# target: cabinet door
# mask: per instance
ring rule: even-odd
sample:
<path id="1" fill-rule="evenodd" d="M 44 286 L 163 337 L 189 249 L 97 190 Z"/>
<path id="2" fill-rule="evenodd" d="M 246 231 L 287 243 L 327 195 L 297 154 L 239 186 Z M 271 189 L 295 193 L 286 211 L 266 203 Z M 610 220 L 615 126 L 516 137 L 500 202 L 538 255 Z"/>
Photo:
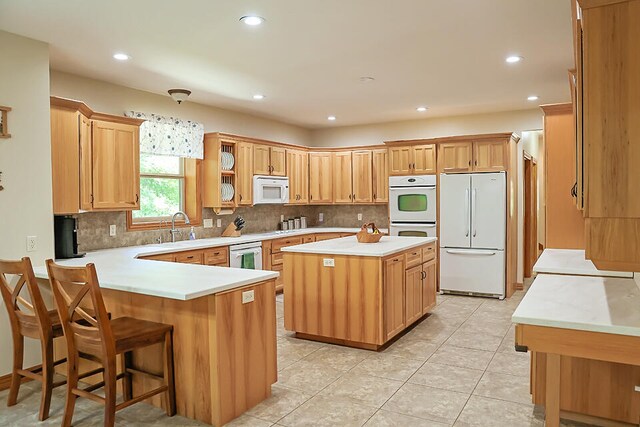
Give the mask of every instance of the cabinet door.
<path id="1" fill-rule="evenodd" d="M 438 168 L 441 173 L 470 172 L 472 168 L 472 142 L 460 142 L 458 143 L 439 143 Z"/>
<path id="2" fill-rule="evenodd" d="M 270 155 L 271 175 L 278 176 L 286 176 L 286 149 L 279 147 L 270 147 Z"/>
<path id="3" fill-rule="evenodd" d="M 309 182 L 308 159 L 308 153 L 303 151 L 299 152 L 297 157 L 298 165 L 297 169 L 298 175 L 297 179 L 299 183 L 298 189 L 299 199 L 300 204 L 309 204 Z"/>
<path id="4" fill-rule="evenodd" d="M 435 259 L 422 265 L 422 269 L 423 273 L 422 278 L 422 315 L 426 314 L 430 310 L 436 305 L 436 273 L 437 263 Z"/>
<path id="5" fill-rule="evenodd" d="M 417 320 L 422 316 L 423 308 L 423 272 L 422 265 L 418 265 L 406 270 L 405 275 L 405 325 L 408 326 Z"/>
<path id="6" fill-rule="evenodd" d="M 352 173 L 353 203 L 373 203 L 372 186 L 373 182 L 372 175 L 372 153 L 370 150 L 352 151 Z"/>
<path id="7" fill-rule="evenodd" d="M 245 142 L 236 143 L 236 182 L 237 200 L 239 205 L 245 205 L 250 206 L 253 204 L 252 199 L 253 169 L 253 147 L 251 143 Z"/>
<path id="8" fill-rule="evenodd" d="M 372 151 L 372 165 L 373 193 L 372 198 L 374 203 L 388 203 L 389 199 L 388 182 L 389 184 L 388 160 L 387 149 L 377 149 Z"/>
<path id="9" fill-rule="evenodd" d="M 78 141 L 79 125 L 78 112 L 52 106 L 50 110 L 51 142 L 51 153 L 53 209 L 53 214 L 68 214 L 77 213 L 79 209 L 79 186 L 78 173 L 79 156 Z"/>
<path id="10" fill-rule="evenodd" d="M 508 163 L 508 159 L 507 144 L 503 141 L 478 141 L 473 143 L 473 170 L 478 172 L 491 171 L 503 171 L 507 169 Z"/>
<path id="11" fill-rule="evenodd" d="M 98 121 L 93 121 L 92 133 L 93 175 L 93 208 L 98 209 L 122 210 L 133 209 L 139 209 L 139 130 L 138 126 Z"/>
<path id="12" fill-rule="evenodd" d="M 405 306 L 404 285 L 405 273 L 403 259 L 402 255 L 385 261 L 384 270 L 383 298 L 384 304 L 384 333 L 385 341 L 387 341 L 400 332 L 405 328 Z"/>
<path id="13" fill-rule="evenodd" d="M 436 163 L 436 148 L 435 144 L 429 144 L 425 145 L 421 145 L 413 146 L 413 174 L 434 174 L 437 172 Z"/>
<path id="14" fill-rule="evenodd" d="M 307 203 L 308 197 L 308 176 L 306 164 L 307 154 L 304 152 L 297 150 L 286 150 L 286 155 L 287 175 L 289 178 L 289 204 L 303 204 Z"/>
<path id="15" fill-rule="evenodd" d="M 389 175 L 393 176 L 396 175 L 406 175 L 411 174 L 412 170 L 413 156 L 413 152 L 412 148 L 408 146 L 396 147 L 389 148 Z"/>
<path id="16" fill-rule="evenodd" d="M 296 157 L 297 150 L 286 150 L 286 162 L 287 176 L 289 179 L 289 204 L 296 204 L 298 200 L 297 185 L 298 187 L 298 175 Z"/>
<path id="17" fill-rule="evenodd" d="M 334 203 L 339 204 L 348 204 L 352 203 L 353 194 L 352 189 L 352 159 L 351 152 L 337 152 L 333 154 L 333 170 L 334 186 L 333 184 Z"/>
<path id="18" fill-rule="evenodd" d="M 271 164 L 269 159 L 270 155 L 268 145 L 253 145 L 253 175 L 271 175 Z"/>
<path id="19" fill-rule="evenodd" d="M 85 210 L 91 210 L 93 207 L 93 187 L 92 164 L 92 145 L 91 120 L 81 114 L 80 117 L 80 126 L 79 130 L 80 142 L 80 209 Z"/>
<path id="20" fill-rule="evenodd" d="M 312 204 L 329 204 L 333 202 L 333 170 L 332 157 L 331 153 L 309 153 L 309 168 L 308 172 L 309 178 L 309 202 Z"/>

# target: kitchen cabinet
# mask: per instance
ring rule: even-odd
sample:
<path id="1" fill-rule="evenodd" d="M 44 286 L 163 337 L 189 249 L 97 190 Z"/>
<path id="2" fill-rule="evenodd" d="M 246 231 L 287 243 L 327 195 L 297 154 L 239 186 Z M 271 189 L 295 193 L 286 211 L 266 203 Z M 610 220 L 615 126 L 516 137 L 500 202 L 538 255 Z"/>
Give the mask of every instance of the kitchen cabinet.
<path id="1" fill-rule="evenodd" d="M 423 309 L 423 269 L 421 264 L 405 270 L 405 325 L 409 326 L 417 320 L 422 317 Z"/>
<path id="2" fill-rule="evenodd" d="M 374 203 L 388 203 L 389 199 L 389 174 L 388 149 L 374 149 L 372 152 L 372 199 Z"/>
<path id="3" fill-rule="evenodd" d="M 180 252 L 175 255 L 175 262 L 179 263 L 192 264 L 197 264 L 202 265 L 204 260 L 204 255 L 203 251 L 199 250 L 190 251 Z"/>
<path id="4" fill-rule="evenodd" d="M 333 165 L 332 154 L 329 152 L 312 152 L 308 153 L 309 161 L 309 204 L 331 204 L 333 201 Z"/>
<path id="5" fill-rule="evenodd" d="M 53 210 L 54 214 L 72 214 L 91 210 L 116 211 L 139 209 L 139 127 L 142 120 L 96 113 L 83 103 L 62 98 L 52 97 L 50 98 Z"/>
<path id="6" fill-rule="evenodd" d="M 405 282 L 405 270 L 403 257 L 400 255 L 391 258 L 384 261 L 384 268 L 383 291 L 384 304 L 383 308 L 384 312 L 384 333 L 385 341 L 387 341 L 405 329 L 405 294 L 404 290 Z"/>
<path id="7" fill-rule="evenodd" d="M 484 139 L 475 141 L 443 142 L 439 144 L 438 163 L 438 170 L 442 173 L 488 172 L 494 171 L 507 171 L 509 163 L 509 146 L 503 137 L 496 139 Z"/>
<path id="8" fill-rule="evenodd" d="M 236 145 L 236 159 L 237 165 L 235 166 L 236 174 L 236 181 L 237 203 L 242 206 L 249 206 L 253 205 L 253 150 L 252 144 L 247 142 L 238 142 Z"/>
<path id="9" fill-rule="evenodd" d="M 372 154 L 371 150 L 360 150 L 352 152 L 352 183 L 353 203 L 373 203 L 373 194 L 372 187 L 373 183 L 372 168 Z"/>
<path id="10" fill-rule="evenodd" d="M 436 146 L 433 144 L 419 144 L 421 145 L 393 146 L 389 148 L 389 175 L 394 176 L 402 175 L 425 174 L 434 174 L 437 172 L 436 165 Z"/>
<path id="11" fill-rule="evenodd" d="M 252 161 L 246 158 L 246 150 L 251 148 L 244 147 L 244 156 L 239 156 L 238 149 L 241 141 L 231 136 L 219 133 L 205 133 L 204 138 L 204 158 L 202 162 L 203 176 L 202 196 L 203 206 L 214 209 L 217 213 L 224 208 L 235 208 L 240 201 L 240 194 L 244 195 L 252 185 L 253 174 L 249 177 L 246 171 L 239 171 L 240 166 Z M 235 189 L 235 195 L 231 200 L 223 201 L 221 191 L 222 184 L 229 184 Z M 222 170 L 222 153 L 230 153 L 235 160 L 231 170 Z M 238 185 L 243 185 L 240 191 Z"/>
<path id="12" fill-rule="evenodd" d="M 223 267 L 229 267 L 229 250 L 227 246 L 222 247 L 209 248 L 202 250 L 197 250 L 183 251 L 140 257 L 140 259 L 168 262 L 172 262 L 192 264 L 198 264 Z"/>
<path id="13" fill-rule="evenodd" d="M 253 148 L 254 162 L 253 174 L 258 175 L 286 176 L 286 151 L 284 147 L 254 144 Z"/>
<path id="14" fill-rule="evenodd" d="M 309 180 L 308 157 L 307 152 L 300 150 L 286 150 L 286 155 L 287 175 L 289 178 L 289 204 L 307 204 L 309 201 L 308 191 L 309 193 Z"/>
<path id="15" fill-rule="evenodd" d="M 423 263 L 422 268 L 423 275 L 422 280 L 422 315 L 426 314 L 436 305 L 437 285 L 437 262 L 434 258 L 433 260 Z"/>
<path id="16" fill-rule="evenodd" d="M 278 278 L 276 278 L 276 291 L 278 292 L 284 289 L 283 264 L 283 254 L 281 250 L 284 247 L 303 244 L 303 236 L 291 236 L 283 238 L 263 241 L 262 245 L 263 255 L 263 268 L 267 270 L 279 272 L 280 274 Z"/>
<path id="17" fill-rule="evenodd" d="M 473 170 L 477 172 L 482 172 L 503 171 L 507 169 L 508 163 L 508 154 L 507 145 L 501 140 L 489 141 L 477 141 L 473 143 Z"/>
<path id="18" fill-rule="evenodd" d="M 444 142 L 439 144 L 438 163 L 438 169 L 440 173 L 468 172 L 472 172 L 472 164 L 473 146 L 472 142 Z"/>
<path id="19" fill-rule="evenodd" d="M 333 202 L 336 204 L 350 204 L 353 202 L 352 171 L 352 154 L 349 150 L 345 152 L 335 152 L 332 157 L 333 161 Z"/>
<path id="20" fill-rule="evenodd" d="M 317 233 L 315 237 L 315 241 L 319 241 L 330 240 L 332 239 L 345 237 L 354 235 L 356 233 Z"/>

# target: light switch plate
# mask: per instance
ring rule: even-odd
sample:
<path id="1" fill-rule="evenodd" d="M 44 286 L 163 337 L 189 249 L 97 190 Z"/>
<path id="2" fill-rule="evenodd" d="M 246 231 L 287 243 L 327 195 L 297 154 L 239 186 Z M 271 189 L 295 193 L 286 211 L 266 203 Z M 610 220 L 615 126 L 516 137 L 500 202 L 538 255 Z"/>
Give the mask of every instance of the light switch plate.
<path id="1" fill-rule="evenodd" d="M 203 227 L 206 228 L 213 228 L 213 219 L 204 219 L 203 222 Z"/>
<path id="2" fill-rule="evenodd" d="M 332 258 L 323 258 L 323 265 L 326 267 L 335 267 L 335 260 Z"/>
<path id="3" fill-rule="evenodd" d="M 221 219 L 217 219 L 216 224 L 217 228 L 221 228 L 222 226 L 222 224 Z"/>
<path id="4" fill-rule="evenodd" d="M 37 236 L 27 236 L 26 243 L 26 248 L 27 252 L 33 252 L 37 250 Z"/>
<path id="5" fill-rule="evenodd" d="M 255 300 L 255 295 L 254 290 L 249 290 L 251 291 L 246 291 L 242 292 L 242 303 L 244 304 L 252 302 Z"/>
<path id="6" fill-rule="evenodd" d="M 117 230 L 116 225 L 110 225 L 109 230 L 109 235 L 112 237 L 116 236 L 116 232 Z"/>
<path id="7" fill-rule="evenodd" d="M 358 213 L 357 216 L 358 221 L 362 221 L 363 216 L 362 213 Z"/>
<path id="8" fill-rule="evenodd" d="M 325 221 L 324 220 L 324 215 L 323 213 L 319 213 L 319 217 L 318 221 L 321 222 Z"/>

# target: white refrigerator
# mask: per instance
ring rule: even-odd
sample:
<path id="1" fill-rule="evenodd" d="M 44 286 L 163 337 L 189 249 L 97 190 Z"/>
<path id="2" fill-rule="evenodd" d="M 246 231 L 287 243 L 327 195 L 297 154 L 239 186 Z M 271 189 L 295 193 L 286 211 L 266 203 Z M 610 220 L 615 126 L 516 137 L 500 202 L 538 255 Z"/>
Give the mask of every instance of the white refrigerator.
<path id="1" fill-rule="evenodd" d="M 504 298 L 505 294 L 506 181 L 505 171 L 496 173 L 440 174 L 440 291 Z"/>

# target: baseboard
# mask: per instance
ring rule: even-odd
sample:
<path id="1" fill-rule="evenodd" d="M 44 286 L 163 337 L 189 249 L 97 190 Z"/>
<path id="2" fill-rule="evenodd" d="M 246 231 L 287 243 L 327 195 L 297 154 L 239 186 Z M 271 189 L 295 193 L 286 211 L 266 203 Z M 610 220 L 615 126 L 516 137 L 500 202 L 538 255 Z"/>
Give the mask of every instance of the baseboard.
<path id="1" fill-rule="evenodd" d="M 516 282 L 515 289 L 518 290 L 523 290 L 524 288 L 524 284 L 522 283 Z"/>
<path id="2" fill-rule="evenodd" d="M 2 391 L 10 388 L 11 382 L 11 374 L 5 374 L 7 375 L 0 376 L 0 391 Z M 32 381 L 32 379 L 26 377 L 22 377 L 22 379 L 21 383 Z"/>

